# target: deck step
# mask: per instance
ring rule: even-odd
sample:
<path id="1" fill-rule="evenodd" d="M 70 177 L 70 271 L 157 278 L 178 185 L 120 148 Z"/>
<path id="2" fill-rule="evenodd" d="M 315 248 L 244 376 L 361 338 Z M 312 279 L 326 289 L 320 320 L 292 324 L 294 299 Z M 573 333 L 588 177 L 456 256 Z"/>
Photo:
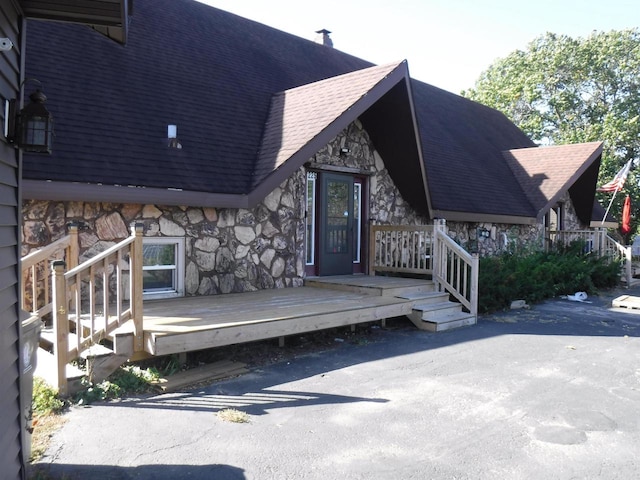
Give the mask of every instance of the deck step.
<path id="1" fill-rule="evenodd" d="M 314 277 L 305 279 L 305 285 L 311 287 L 339 290 L 362 294 L 380 296 L 392 296 L 399 297 L 402 295 L 418 295 L 435 291 L 435 285 L 433 281 L 429 280 L 394 277 L 354 275 L 352 276 Z"/>
<path id="2" fill-rule="evenodd" d="M 435 321 L 427 320 L 423 320 L 424 330 L 435 332 L 440 332 L 462 327 L 476 324 L 476 318 L 472 315 L 465 312 L 459 312 L 458 314 L 454 314 L 436 319 Z"/>
<path id="3" fill-rule="evenodd" d="M 440 332 L 468 325 L 472 325 L 476 323 L 476 317 L 463 311 L 461 304 L 449 301 L 436 303 L 422 302 L 419 299 L 414 305 L 412 313 L 408 317 L 419 329 L 434 332 Z"/>
<path id="4" fill-rule="evenodd" d="M 421 305 L 426 304 L 442 303 L 447 302 L 449 298 L 449 294 L 445 292 L 439 292 L 434 291 L 430 292 L 408 292 L 397 295 L 397 297 L 403 299 L 412 300 Z"/>
<path id="5" fill-rule="evenodd" d="M 447 302 L 435 303 L 425 303 L 417 302 L 413 307 L 414 312 L 421 312 L 421 320 L 428 320 L 432 321 L 452 315 L 462 311 L 462 305 L 454 302 L 446 301 Z"/>

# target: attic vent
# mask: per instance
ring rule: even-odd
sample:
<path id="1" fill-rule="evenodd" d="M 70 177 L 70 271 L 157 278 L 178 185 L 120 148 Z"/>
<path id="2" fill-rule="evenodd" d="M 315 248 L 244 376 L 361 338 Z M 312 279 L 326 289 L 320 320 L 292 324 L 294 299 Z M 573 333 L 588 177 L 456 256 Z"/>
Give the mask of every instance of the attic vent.
<path id="1" fill-rule="evenodd" d="M 317 35 L 314 41 L 317 43 L 321 44 L 328 47 L 333 47 L 333 43 L 331 38 L 330 37 L 331 32 L 325 29 L 322 29 L 315 32 L 319 35 Z"/>

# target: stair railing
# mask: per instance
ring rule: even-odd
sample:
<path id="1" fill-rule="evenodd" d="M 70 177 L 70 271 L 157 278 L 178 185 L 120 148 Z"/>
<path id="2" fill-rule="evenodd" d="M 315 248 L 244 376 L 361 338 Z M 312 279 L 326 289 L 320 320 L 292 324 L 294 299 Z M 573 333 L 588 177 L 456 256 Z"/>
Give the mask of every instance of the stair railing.
<path id="1" fill-rule="evenodd" d="M 41 319 L 52 312 L 52 301 L 53 297 L 49 265 L 52 261 L 64 259 L 71 269 L 79 263 L 78 225 L 74 223 L 69 225 L 69 231 L 68 235 L 42 248 L 33 251 L 21 259 L 22 281 L 22 296 L 21 301 L 22 309 Z"/>
<path id="2" fill-rule="evenodd" d="M 133 320 L 134 332 L 134 351 L 143 351 L 142 256 L 142 225 L 138 224 L 133 227 L 131 236 L 92 258 L 65 272 L 65 262 L 61 260 L 52 262 L 54 335 L 55 339 L 54 352 L 57 368 L 57 387 L 61 395 L 67 395 L 66 365 L 127 321 Z M 129 299 L 125 298 L 123 286 L 127 270 L 129 274 Z M 115 299 L 111 293 L 111 288 L 115 288 Z M 70 326 L 76 328 L 70 332 Z M 72 310 L 69 305 L 76 306 Z"/>
<path id="3" fill-rule="evenodd" d="M 446 234 L 444 220 L 437 220 L 435 225 L 407 226 L 371 225 L 370 232 L 369 275 L 374 275 L 378 272 L 385 272 L 430 275 L 440 291 L 445 290 L 459 301 L 477 320 L 478 302 L 478 283 L 479 261 L 477 255 L 471 255 Z"/>
<path id="4" fill-rule="evenodd" d="M 470 254 L 446 234 L 446 222 L 442 219 L 436 220 L 434 240 L 434 252 L 435 256 L 433 278 L 440 290 L 445 290 L 459 301 L 477 320 L 478 308 L 478 294 L 479 260 L 478 253 Z"/>

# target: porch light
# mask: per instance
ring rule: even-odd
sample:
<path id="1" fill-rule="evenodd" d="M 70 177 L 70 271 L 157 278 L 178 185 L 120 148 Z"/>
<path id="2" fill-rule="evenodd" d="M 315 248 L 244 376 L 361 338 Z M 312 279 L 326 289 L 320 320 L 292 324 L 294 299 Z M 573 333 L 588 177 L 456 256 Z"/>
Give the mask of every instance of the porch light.
<path id="1" fill-rule="evenodd" d="M 18 113 L 15 140 L 19 148 L 27 152 L 46 153 L 51 153 L 52 140 L 53 136 L 53 118 L 51 114 L 44 105 L 47 98 L 39 88 L 29 96 L 30 103 L 26 106 Z"/>

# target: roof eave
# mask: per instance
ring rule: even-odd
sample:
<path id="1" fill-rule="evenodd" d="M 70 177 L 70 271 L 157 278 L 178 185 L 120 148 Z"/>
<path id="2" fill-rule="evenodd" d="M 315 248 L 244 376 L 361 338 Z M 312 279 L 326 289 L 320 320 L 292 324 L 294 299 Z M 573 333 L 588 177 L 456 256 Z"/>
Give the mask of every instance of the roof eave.
<path id="1" fill-rule="evenodd" d="M 20 4 L 26 17 L 36 19 L 88 25 L 104 35 L 121 44 L 125 44 L 127 40 L 128 28 L 131 0 L 76 0 L 72 2 L 62 2 L 35 0 L 20 0 Z"/>
<path id="2" fill-rule="evenodd" d="M 493 214 L 470 212 L 439 210 L 433 210 L 433 218 L 443 218 L 448 221 L 457 222 L 483 223 L 506 224 L 513 224 L 534 225 L 540 222 L 538 219 L 534 217 L 513 215 Z"/>
<path id="3" fill-rule="evenodd" d="M 141 187 L 104 185 L 83 183 L 44 181 L 23 179 L 22 184 L 22 198 L 32 200 L 65 201 L 100 202 L 144 204 L 158 204 L 172 206 L 189 206 L 223 208 L 248 208 L 248 200 L 246 195 L 236 194 L 228 194 L 194 191 Z"/>

